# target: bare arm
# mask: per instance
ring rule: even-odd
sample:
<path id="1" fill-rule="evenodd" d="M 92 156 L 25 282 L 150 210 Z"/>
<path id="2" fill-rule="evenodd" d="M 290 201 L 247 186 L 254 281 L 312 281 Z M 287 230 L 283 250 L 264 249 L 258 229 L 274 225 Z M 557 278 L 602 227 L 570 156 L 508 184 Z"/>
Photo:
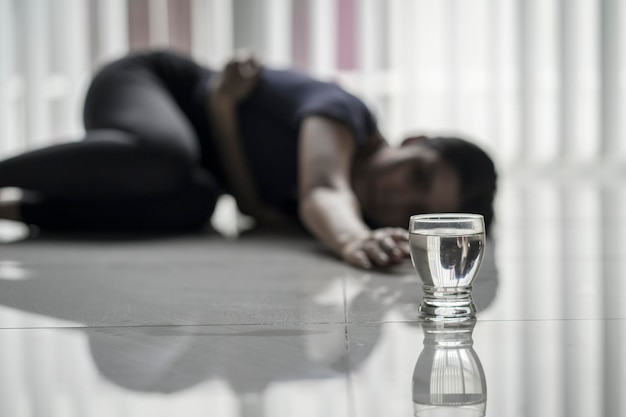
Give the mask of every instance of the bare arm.
<path id="1" fill-rule="evenodd" d="M 250 94 L 258 81 L 260 66 L 253 60 L 248 58 L 243 60 L 233 60 L 228 63 L 222 72 L 215 76 L 210 87 L 208 108 L 210 121 L 215 134 L 216 146 L 221 157 L 225 161 L 224 168 L 229 186 L 241 211 L 256 218 L 261 223 L 273 225 L 283 224 L 288 222 L 285 216 L 262 201 L 258 193 L 254 179 L 244 155 L 240 139 L 236 112 L 237 104 Z"/>
<path id="2" fill-rule="evenodd" d="M 303 123 L 300 134 L 299 175 L 300 217 L 305 226 L 320 240 L 345 261 L 358 267 L 369 268 L 373 265 L 386 266 L 399 262 L 406 255 L 402 241 L 406 242 L 406 231 L 388 228 L 372 230 L 363 222 L 359 203 L 351 188 L 350 177 L 353 154 L 355 150 L 354 140 L 349 129 L 342 124 L 323 117 L 309 117 Z"/>

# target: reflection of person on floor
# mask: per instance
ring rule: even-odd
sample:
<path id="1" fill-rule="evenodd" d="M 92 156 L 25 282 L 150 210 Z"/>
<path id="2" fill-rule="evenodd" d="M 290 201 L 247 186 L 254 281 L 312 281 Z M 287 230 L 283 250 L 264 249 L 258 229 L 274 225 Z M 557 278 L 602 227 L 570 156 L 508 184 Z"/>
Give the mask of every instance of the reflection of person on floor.
<path id="1" fill-rule="evenodd" d="M 408 255 L 406 224 L 410 215 L 425 212 L 468 211 L 482 213 L 490 224 L 496 174 L 490 158 L 479 148 L 461 139 L 415 137 L 405 140 L 402 147 L 390 147 L 378 131 L 373 115 L 360 100 L 333 84 L 317 81 L 297 72 L 261 68 L 252 58 L 232 60 L 220 73 L 211 71 L 186 58 L 169 52 L 156 52 L 129 56 L 105 67 L 94 79 L 86 99 L 84 114 L 86 133 L 84 140 L 31 151 L 0 162 L 0 187 L 18 187 L 26 191 L 21 201 L 0 204 L 0 218 L 22 221 L 46 230 L 116 230 L 181 231 L 199 229 L 208 222 L 219 194 L 233 194 L 241 211 L 255 218 L 259 224 L 275 227 L 299 222 L 345 261 L 359 267 L 386 266 L 398 263 Z"/>

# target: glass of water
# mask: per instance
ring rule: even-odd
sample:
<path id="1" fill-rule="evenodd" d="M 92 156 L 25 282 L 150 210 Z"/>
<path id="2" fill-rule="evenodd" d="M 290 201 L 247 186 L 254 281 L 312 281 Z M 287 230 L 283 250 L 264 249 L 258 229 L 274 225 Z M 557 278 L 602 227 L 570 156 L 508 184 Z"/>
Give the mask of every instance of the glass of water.
<path id="1" fill-rule="evenodd" d="M 448 213 L 444 214 L 431 214 L 415 215 L 410 218 L 409 228 L 410 236 L 410 252 L 413 265 L 422 280 L 424 296 L 419 308 L 422 317 L 431 320 L 462 319 L 473 317 L 476 311 L 471 295 L 472 283 L 478 271 L 483 257 L 485 240 L 485 229 L 483 216 L 477 214 Z"/>

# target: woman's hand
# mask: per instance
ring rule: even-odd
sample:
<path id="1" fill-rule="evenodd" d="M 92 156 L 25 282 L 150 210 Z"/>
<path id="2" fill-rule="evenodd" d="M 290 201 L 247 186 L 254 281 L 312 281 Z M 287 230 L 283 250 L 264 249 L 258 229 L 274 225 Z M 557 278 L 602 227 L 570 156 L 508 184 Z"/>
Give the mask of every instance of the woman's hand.
<path id="1" fill-rule="evenodd" d="M 257 60 L 251 56 L 239 56 L 230 60 L 225 66 L 221 72 L 216 74 L 211 81 L 210 89 L 212 93 L 222 98 L 232 100 L 235 104 L 247 98 L 257 84 L 260 77 L 261 70 L 261 66 Z"/>
<path id="2" fill-rule="evenodd" d="M 368 235 L 350 241 L 344 245 L 341 251 L 341 257 L 348 263 L 354 266 L 367 269 L 373 268 L 371 266 L 386 267 L 391 266 L 399 263 L 410 256 L 407 230 L 399 228 L 382 228 L 371 231 Z"/>

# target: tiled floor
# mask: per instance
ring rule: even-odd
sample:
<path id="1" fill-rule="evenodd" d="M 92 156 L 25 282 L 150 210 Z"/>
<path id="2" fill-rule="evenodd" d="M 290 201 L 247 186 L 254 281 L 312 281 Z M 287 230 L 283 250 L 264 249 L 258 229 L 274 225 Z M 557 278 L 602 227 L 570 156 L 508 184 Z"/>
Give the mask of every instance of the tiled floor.
<path id="1" fill-rule="evenodd" d="M 626 181 L 522 176 L 500 182 L 497 228 L 473 292 L 479 311 L 475 328 L 427 330 L 418 319 L 416 311 L 421 295 L 420 283 L 409 263 L 388 274 L 355 270 L 334 260 L 309 239 L 290 237 L 226 239 L 210 236 L 123 240 L 41 238 L 0 246 L 0 416 L 135 416 L 400 417 L 414 415 L 413 397 L 432 404 L 420 416 L 474 416 L 486 402 L 486 416 L 527 417 L 626 416 L 626 361 L 623 346 L 626 341 Z M 461 382 L 472 395 L 458 398 L 444 394 Z M 425 388 L 443 393 L 424 397 Z"/>

